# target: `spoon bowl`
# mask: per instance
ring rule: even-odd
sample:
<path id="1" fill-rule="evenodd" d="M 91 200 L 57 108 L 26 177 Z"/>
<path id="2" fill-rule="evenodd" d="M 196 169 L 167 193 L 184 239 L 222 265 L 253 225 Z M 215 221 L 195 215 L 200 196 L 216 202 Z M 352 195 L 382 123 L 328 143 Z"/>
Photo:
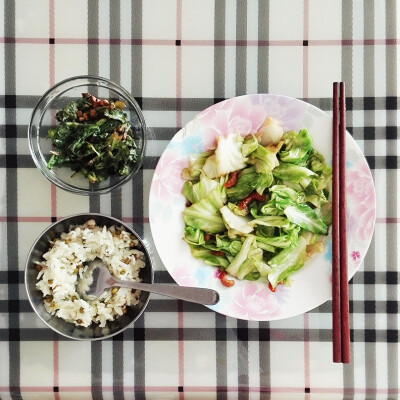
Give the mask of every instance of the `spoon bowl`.
<path id="1" fill-rule="evenodd" d="M 79 280 L 77 287 L 79 293 L 84 299 L 92 300 L 102 295 L 105 290 L 112 287 L 121 287 L 130 288 L 136 290 L 142 290 L 187 301 L 205 305 L 215 305 L 219 300 L 219 296 L 217 292 L 211 289 L 187 287 L 170 284 L 143 283 L 141 282 L 120 280 L 112 276 L 109 270 L 102 260 L 97 258 L 89 263 L 82 276 Z"/>

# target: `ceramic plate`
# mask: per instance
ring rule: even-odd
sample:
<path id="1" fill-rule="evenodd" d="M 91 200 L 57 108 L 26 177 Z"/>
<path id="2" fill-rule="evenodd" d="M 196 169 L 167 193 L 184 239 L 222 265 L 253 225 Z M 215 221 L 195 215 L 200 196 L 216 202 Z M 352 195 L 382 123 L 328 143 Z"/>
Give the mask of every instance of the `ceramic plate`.
<path id="1" fill-rule="evenodd" d="M 157 250 L 166 268 L 178 285 L 213 288 L 221 294 L 219 303 L 209 308 L 224 315 L 244 320 L 268 321 L 292 317 L 306 312 L 320 305 L 331 298 L 331 275 L 332 243 L 330 235 L 324 253 L 314 254 L 302 269 L 293 275 L 293 282 L 291 286 L 278 285 L 276 292 L 272 292 L 265 283 L 238 280 L 232 288 L 225 288 L 217 277 L 217 268 L 209 266 L 191 256 L 189 245 L 183 240 L 184 232 L 183 213 L 186 201 L 181 192 L 184 182 L 181 176 L 182 169 L 188 166 L 188 155 L 215 148 L 215 137 L 237 132 L 244 136 L 258 131 L 267 117 L 272 116 L 280 122 L 285 131 L 292 130 L 308 129 L 313 139 L 313 146 L 324 155 L 329 164 L 332 159 L 332 117 L 318 108 L 300 100 L 278 95 L 261 94 L 236 97 L 211 106 L 199 114 L 174 136 L 162 155 L 155 170 L 150 190 L 149 213 L 151 230 Z M 346 169 L 348 256 L 349 280 L 359 267 L 368 249 L 373 233 L 375 221 L 375 190 L 370 170 L 362 152 L 350 135 L 347 133 Z"/>

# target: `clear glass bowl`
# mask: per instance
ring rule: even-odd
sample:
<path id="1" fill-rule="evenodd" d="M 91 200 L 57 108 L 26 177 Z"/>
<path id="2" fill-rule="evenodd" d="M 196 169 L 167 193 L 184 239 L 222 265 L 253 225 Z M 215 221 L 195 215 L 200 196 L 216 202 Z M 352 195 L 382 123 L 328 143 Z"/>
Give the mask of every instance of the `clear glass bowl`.
<path id="1" fill-rule="evenodd" d="M 141 109 L 129 92 L 117 84 L 105 78 L 94 76 L 76 76 L 65 80 L 50 88 L 41 98 L 33 111 L 28 130 L 29 147 L 36 166 L 47 179 L 59 187 L 70 192 L 83 195 L 98 194 L 106 193 L 130 180 L 140 168 L 144 160 L 147 138 L 147 129 Z M 92 184 L 87 178 L 80 174 L 73 176 L 74 172 L 68 166 L 51 170 L 46 166 L 51 156 L 52 140 L 48 138 L 48 130 L 58 124 L 55 118 L 56 112 L 64 107 L 71 101 L 82 97 L 82 93 L 90 93 L 99 98 L 111 98 L 123 101 L 126 106 L 124 110 L 128 115 L 132 125 L 132 130 L 137 147 L 138 159 L 129 175 L 123 176 L 113 176 L 104 181 Z"/>

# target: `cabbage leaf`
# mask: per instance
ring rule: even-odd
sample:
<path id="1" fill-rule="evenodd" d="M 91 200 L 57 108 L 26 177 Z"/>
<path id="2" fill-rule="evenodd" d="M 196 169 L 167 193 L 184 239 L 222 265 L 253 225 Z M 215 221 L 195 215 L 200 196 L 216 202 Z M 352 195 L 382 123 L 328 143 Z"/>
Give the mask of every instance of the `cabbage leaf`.
<path id="1" fill-rule="evenodd" d="M 192 204 L 197 202 L 208 195 L 212 190 L 216 189 L 219 185 L 218 181 L 212 179 L 208 177 L 204 174 L 202 174 L 199 182 L 195 183 L 189 180 L 185 182 L 182 192 L 185 196 Z"/>
<path id="2" fill-rule="evenodd" d="M 214 266 L 219 266 L 225 268 L 229 266 L 229 261 L 225 256 L 213 254 L 212 250 L 206 248 L 202 246 L 200 246 L 190 245 L 192 255 L 196 258 L 199 259 L 203 260 L 206 264 Z"/>
<path id="3" fill-rule="evenodd" d="M 328 231 L 327 225 L 319 218 L 315 211 L 305 204 L 291 204 L 284 209 L 284 212 L 289 221 L 290 221 L 304 229 L 311 232 L 326 235 Z"/>
<path id="4" fill-rule="evenodd" d="M 303 188 L 307 187 L 310 182 L 312 177 L 316 174 L 311 170 L 305 167 L 300 166 L 288 163 L 281 162 L 279 166 L 275 168 L 272 172 L 275 178 L 279 179 L 286 182 L 291 182 L 295 184 L 299 184 Z"/>
<path id="5" fill-rule="evenodd" d="M 208 195 L 184 210 L 183 217 L 186 225 L 203 230 L 209 233 L 222 233 L 225 229 L 225 225 L 219 209 L 223 207 L 226 201 L 226 195 L 224 186 L 219 186 L 218 188 L 211 191 Z"/>
<path id="6" fill-rule="evenodd" d="M 284 134 L 283 139 L 285 144 L 284 149 L 281 149 L 279 153 L 279 159 L 284 162 L 298 165 L 304 162 L 307 158 L 312 149 L 312 141 L 311 137 L 306 129 L 301 129 L 298 133 L 294 133 L 290 132 Z"/>
<path id="7" fill-rule="evenodd" d="M 255 236 L 251 235 L 248 235 L 243 243 L 240 251 L 232 261 L 228 267 L 227 266 L 226 272 L 235 277 L 239 279 L 244 279 L 246 275 L 250 274 L 255 271 L 261 274 L 267 275 L 270 269 L 268 265 L 263 262 L 263 253 L 262 249 L 258 248 L 256 244 Z"/>
<path id="8" fill-rule="evenodd" d="M 279 165 L 279 162 L 277 158 L 275 153 L 268 148 L 263 146 L 259 145 L 256 150 L 252 152 L 248 159 L 248 163 L 254 165 L 256 172 L 266 174 L 270 174 L 273 169 Z"/>
<path id="9" fill-rule="evenodd" d="M 266 146 L 270 144 L 277 144 L 282 138 L 284 134 L 284 130 L 276 119 L 271 117 L 267 117 L 263 124 L 261 128 L 257 133 L 256 136 L 260 142 L 262 146 Z"/>
<path id="10" fill-rule="evenodd" d="M 272 287 L 275 288 L 278 284 L 280 282 L 288 279 L 290 275 L 297 271 L 303 267 L 306 259 L 306 251 L 307 241 L 304 237 L 300 237 L 297 247 L 289 247 L 284 249 L 275 256 L 268 261 L 268 263 L 272 270 L 268 275 L 268 279 Z"/>
<path id="11" fill-rule="evenodd" d="M 186 180 L 198 180 L 200 177 L 202 170 L 203 167 L 208 158 L 215 152 L 212 151 L 208 151 L 197 155 L 193 154 L 189 156 L 189 166 L 182 171 L 182 178 Z"/>
<path id="12" fill-rule="evenodd" d="M 268 175 L 261 173 L 257 173 L 254 166 L 242 170 L 236 185 L 228 189 L 227 190 L 227 195 L 230 202 L 236 202 L 242 200 L 255 190 L 260 194 L 262 194 L 266 188 L 270 186 L 273 182 L 273 178 L 272 174 Z"/>
<path id="13" fill-rule="evenodd" d="M 219 136 L 217 139 L 218 143 L 217 147 L 215 151 L 215 159 L 217 171 L 217 177 L 219 177 L 228 174 L 237 170 L 240 170 L 246 167 L 246 159 L 243 155 L 241 151 L 242 144 L 244 140 L 240 134 L 234 135 L 231 134 L 226 136 Z"/>
<path id="14" fill-rule="evenodd" d="M 249 233 L 253 231 L 254 227 L 250 226 L 249 223 L 252 219 L 250 217 L 237 215 L 227 206 L 223 206 L 220 210 L 223 219 L 226 226 L 228 230 L 228 237 L 232 237 L 236 235 L 244 235 Z"/>
<path id="15" fill-rule="evenodd" d="M 259 144 L 259 143 L 257 139 L 253 134 L 249 135 L 245 138 L 241 148 L 241 150 L 243 157 L 247 157 L 249 154 L 253 152 L 258 148 Z"/>

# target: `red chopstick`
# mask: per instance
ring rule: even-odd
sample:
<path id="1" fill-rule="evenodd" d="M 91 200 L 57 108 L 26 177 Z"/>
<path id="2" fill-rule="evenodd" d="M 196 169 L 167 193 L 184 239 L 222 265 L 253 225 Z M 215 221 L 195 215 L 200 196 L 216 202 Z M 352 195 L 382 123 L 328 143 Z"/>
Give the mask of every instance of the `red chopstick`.
<path id="1" fill-rule="evenodd" d="M 333 83 L 333 157 L 332 162 L 333 166 L 332 187 L 332 202 L 333 206 L 332 213 L 332 306 L 333 328 L 333 362 L 341 362 L 342 358 L 341 345 L 341 317 L 340 294 L 340 265 L 339 218 L 339 145 L 339 91 L 338 82 Z"/>
<path id="2" fill-rule="evenodd" d="M 333 242 L 332 255 L 332 281 L 333 337 L 333 362 L 350 363 L 351 358 L 350 339 L 349 305 L 347 251 L 346 226 L 346 195 L 345 191 L 346 185 L 345 175 L 346 165 L 346 119 L 345 84 L 341 81 L 339 85 L 336 81 L 333 85 L 333 217 L 332 224 L 333 228 L 332 237 Z"/>

